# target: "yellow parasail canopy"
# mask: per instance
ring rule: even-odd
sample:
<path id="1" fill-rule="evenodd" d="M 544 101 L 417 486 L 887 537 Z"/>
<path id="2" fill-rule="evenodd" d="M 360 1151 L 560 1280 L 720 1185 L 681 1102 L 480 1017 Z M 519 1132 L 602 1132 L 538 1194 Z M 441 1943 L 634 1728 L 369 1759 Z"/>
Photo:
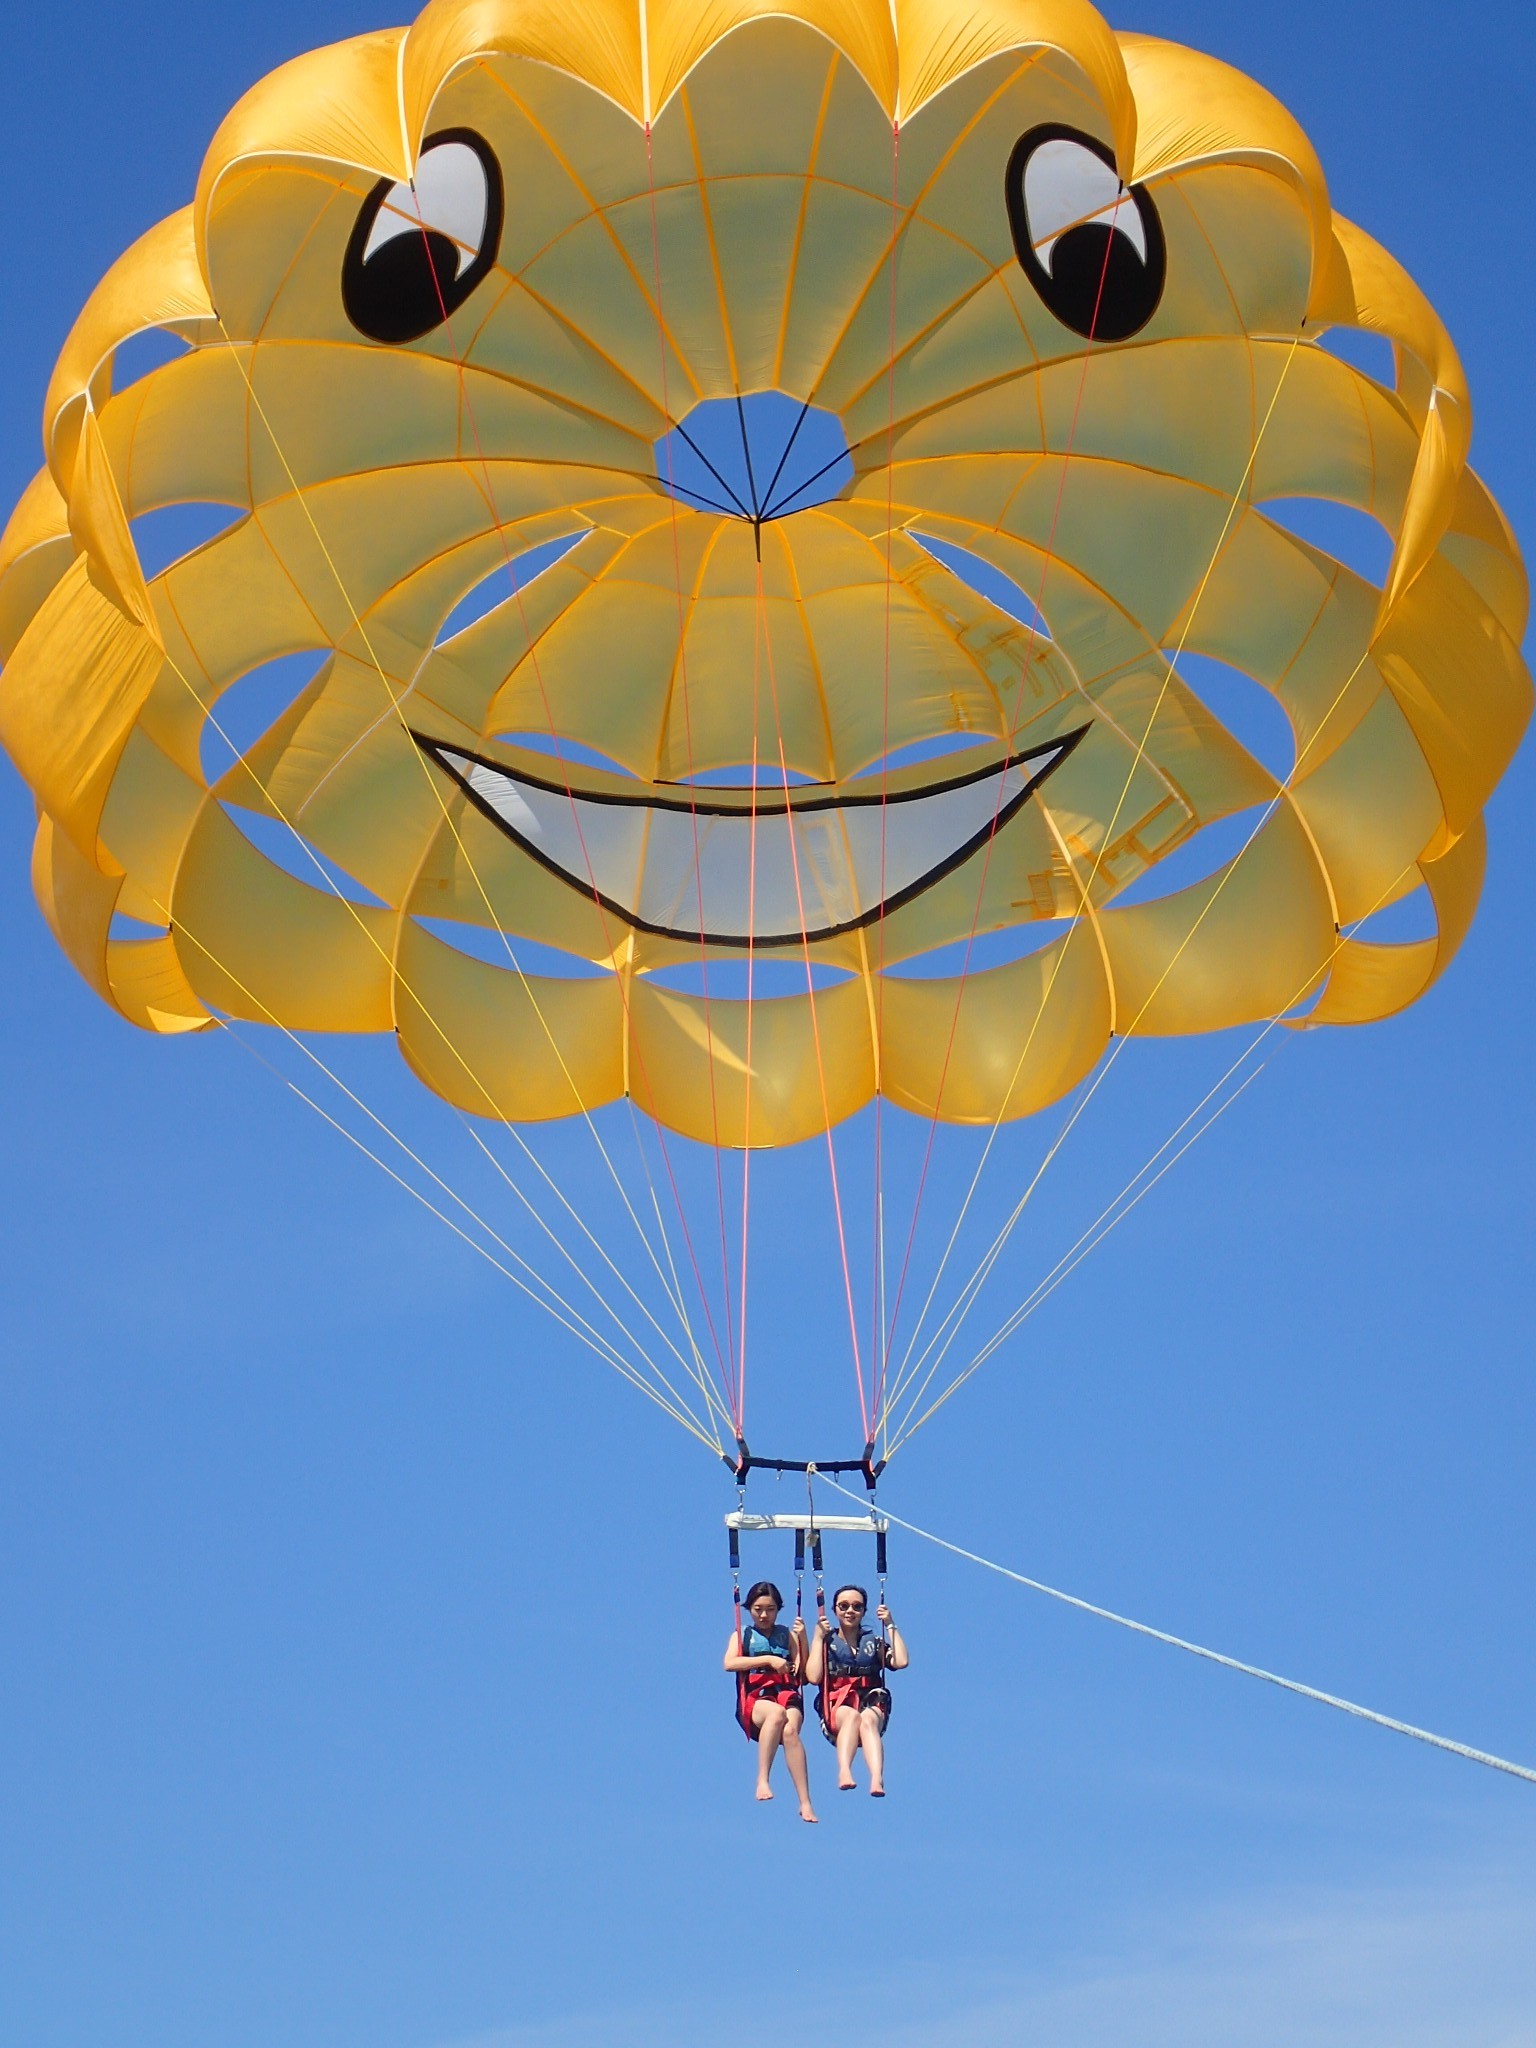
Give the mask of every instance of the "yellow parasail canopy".
<path id="1" fill-rule="evenodd" d="M 1187 1034 L 1290 1013 L 1355 1024 L 1397 1012 L 1429 988 L 1467 931 L 1482 880 L 1484 808 L 1529 718 L 1524 569 L 1501 513 L 1466 462 L 1471 414 L 1460 362 L 1436 314 L 1394 260 L 1331 209 L 1320 165 L 1297 123 L 1257 85 L 1206 56 L 1109 28 L 1085 0 L 944 1 L 434 0 L 413 25 L 310 53 L 260 83 L 218 130 L 191 206 L 150 231 L 102 279 L 64 346 L 46 402 L 46 459 L 0 542 L 0 734 L 40 804 L 33 880 L 61 946 L 102 997 L 147 1029 L 189 1031 L 226 1015 L 310 1031 L 390 1031 L 427 1085 L 472 1113 L 532 1121 L 630 1096 L 670 1128 L 739 1147 L 790 1143 L 883 1096 L 954 1122 L 1020 1117 L 1061 1096 L 1117 1034 Z M 1295 767 L 1279 781 L 1200 698 L 1178 664 L 1213 656 L 1273 695 L 1294 734 Z M 834 449 L 818 481 L 724 473 L 721 434 L 773 393 L 793 441 Z M 1391 536 L 1380 590 L 1264 509 L 1301 497 L 1356 507 Z M 308 654 L 313 677 L 215 774 L 205 767 L 232 688 L 284 657 Z M 1213 875 L 1118 900 L 1204 827 L 1248 812 L 1258 829 Z M 229 508 L 217 535 L 146 577 L 135 522 L 185 503 Z M 1357 921 L 1424 886 L 1438 936 L 1395 946 L 1345 935 Z M 1385 336 L 1396 355 L 1391 389 L 1320 345 L 1334 326 Z M 120 386 L 116 351 L 150 328 L 186 347 Z M 976 591 L 987 569 L 1011 580 L 1040 613 L 1023 625 Z M 802 992 L 741 995 L 768 960 L 801 963 Z M 1014 957 L 959 970 L 972 938 L 1015 930 Z M 498 577 L 497 601 L 453 631 L 465 601 Z"/>

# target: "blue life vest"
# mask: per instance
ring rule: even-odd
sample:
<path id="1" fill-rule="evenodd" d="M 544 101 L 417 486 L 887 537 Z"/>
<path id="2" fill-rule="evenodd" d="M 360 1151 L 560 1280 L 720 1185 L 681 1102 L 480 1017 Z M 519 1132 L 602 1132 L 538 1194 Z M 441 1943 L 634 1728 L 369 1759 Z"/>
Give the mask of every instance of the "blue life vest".
<path id="1" fill-rule="evenodd" d="M 861 1631 L 857 1649 L 850 1647 L 840 1629 L 835 1629 L 828 1640 L 826 1653 L 828 1677 L 832 1679 L 856 1677 L 866 1684 L 878 1683 L 884 1668 L 884 1649 L 881 1637 L 868 1631 Z"/>
<path id="2" fill-rule="evenodd" d="M 766 1635 L 744 1616 L 742 1626 L 742 1654 L 749 1657 L 773 1655 L 789 1659 L 791 1655 L 791 1642 L 788 1628 L 778 1624 Z"/>

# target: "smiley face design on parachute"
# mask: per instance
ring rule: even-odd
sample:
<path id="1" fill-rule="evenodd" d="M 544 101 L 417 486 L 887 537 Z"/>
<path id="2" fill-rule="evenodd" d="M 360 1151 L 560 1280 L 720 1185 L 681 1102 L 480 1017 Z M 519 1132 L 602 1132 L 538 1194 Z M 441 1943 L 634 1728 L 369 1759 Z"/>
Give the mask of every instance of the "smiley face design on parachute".
<path id="1" fill-rule="evenodd" d="M 13 678 L 5 737 L 40 795 L 45 904 L 77 869 L 100 876 L 103 946 L 84 970 L 135 1021 L 174 1030 L 226 1013 L 307 1028 L 392 1031 L 424 1080 L 468 1110 L 524 1120 L 632 1097 L 671 1127 L 736 1145 L 789 1143 L 849 1114 L 874 1094 L 960 1122 L 1026 1114 L 1074 1085 L 1114 1033 L 1203 1031 L 1312 1004 L 1319 1021 L 1360 1021 L 1411 1002 L 1455 949 L 1478 889 L 1481 809 L 1525 722 L 1518 553 L 1466 460 L 1466 389 L 1444 329 L 1392 259 L 1334 214 L 1307 138 L 1260 88 L 1195 53 L 1017 4 L 964 53 L 870 0 L 825 21 L 740 13 L 718 34 L 686 6 L 633 48 L 633 9 L 587 0 L 564 29 L 534 29 L 515 8 L 437 0 L 412 29 L 317 52 L 257 87 L 215 138 L 194 205 L 131 250 L 70 337 L 50 399 L 50 470 L 13 521 L 0 571 Z M 42 740 L 66 603 L 118 650 L 83 769 Z M 1352 504 L 1384 526 L 1393 559 L 1382 587 L 1295 535 L 1265 504 L 1311 496 Z M 1284 714 L 1291 762 L 1260 761 L 1184 672 L 1199 655 Z M 145 581 L 131 522 L 188 498 L 230 507 L 222 530 Z M 1440 937 L 1402 949 L 1340 932 L 1415 887 L 1427 891 Z M 1398 346 L 1395 387 L 1319 345 L 1329 325 L 1375 326 Z M 152 318 L 187 351 L 114 391 L 111 350 Z M 311 667 L 283 702 L 240 716 L 298 655 Z M 160 928 L 136 942 L 106 937 L 113 914 Z M 1245 813 L 1249 840 L 1202 846 Z"/>

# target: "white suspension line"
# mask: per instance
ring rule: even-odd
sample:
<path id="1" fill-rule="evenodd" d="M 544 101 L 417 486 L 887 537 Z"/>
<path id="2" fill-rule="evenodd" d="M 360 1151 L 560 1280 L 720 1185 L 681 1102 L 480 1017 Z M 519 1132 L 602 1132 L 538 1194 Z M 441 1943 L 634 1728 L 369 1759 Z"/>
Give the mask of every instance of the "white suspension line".
<path id="1" fill-rule="evenodd" d="M 630 1384 L 647 1397 L 714 1454 L 721 1452 L 718 1440 L 712 1443 L 685 1405 L 658 1392 L 614 1347 L 562 1298 L 549 1282 L 509 1247 L 501 1247 L 530 1277 L 524 1279 L 422 1192 L 290 1078 L 274 1066 L 227 1020 L 223 1026 L 238 1044 L 295 1096 L 454 1234 Z M 502 1241 L 482 1223 L 496 1244 Z"/>
<path id="2" fill-rule="evenodd" d="M 915 1421 L 910 1419 L 923 1390 L 915 1396 L 892 1446 L 892 1452 L 928 1420 L 999 1349 L 1177 1163 L 1264 1070 L 1266 1062 L 1260 1062 L 1128 1201 L 1126 1197 L 1210 1098 L 1214 1088 L 1113 1199 L 982 1347 L 952 1383 Z M 1224 1082 L 1253 1050 L 1250 1046 L 1223 1078 Z"/>
<path id="3" fill-rule="evenodd" d="M 618 1283 L 703 1395 L 707 1411 L 730 1424 L 729 1418 L 709 1384 L 699 1373 L 578 1213 L 515 1126 L 504 1124 L 526 1157 Z M 629 1338 L 636 1341 L 597 1284 L 555 1232 L 548 1221 L 470 1119 L 460 1110 L 457 1117 L 468 1135 L 562 1257 Z"/>
<path id="4" fill-rule="evenodd" d="M 903 1354 L 902 1363 L 895 1377 L 895 1388 L 892 1395 L 894 1400 L 896 1390 L 904 1384 L 909 1384 L 932 1348 L 931 1343 L 913 1365 L 911 1361 L 925 1321 L 934 1299 L 959 1235 L 961 1227 L 968 1212 L 990 1158 L 996 1138 L 1001 1128 L 1006 1105 L 1011 1096 L 1028 1054 L 1058 974 L 1065 960 L 1067 950 L 1079 924 L 1084 917 L 1092 915 L 1090 899 L 1092 887 L 1099 873 L 1105 850 L 1113 841 L 1114 829 L 1127 798 L 1138 767 L 1143 759 L 1155 725 L 1170 684 L 1177 671 L 1177 664 L 1182 657 L 1194 624 L 1194 620 L 1212 574 L 1224 547 L 1233 522 L 1241 505 L 1246 502 L 1245 498 L 1260 449 L 1263 443 L 1287 380 L 1301 340 L 1299 333 L 1292 341 L 1283 363 L 1281 370 L 1258 431 L 1247 457 L 1241 477 L 1236 488 L 1231 495 L 1219 534 L 1207 564 L 1185 614 L 1177 645 L 1167 660 L 1164 674 L 1151 712 L 1143 728 L 1140 738 L 1137 742 L 1126 778 L 1098 850 L 1095 854 L 1086 881 L 1079 882 L 1079 900 L 1068 925 L 1068 929 L 1060 951 L 1054 961 L 1040 1005 L 1020 1053 L 1009 1087 L 1004 1096 L 1002 1105 L 997 1116 L 993 1121 L 986 1143 L 973 1175 L 954 1225 L 939 1261 L 938 1266 L 914 1327 L 912 1336 Z M 1191 940 L 1212 904 L 1208 903 L 1170 961 L 1139 1012 L 1136 1022 L 1144 1015 L 1186 946 Z M 1271 804 L 1269 810 L 1260 821 L 1232 864 L 1234 868 L 1261 827 L 1278 804 L 1299 771 L 1300 763 L 1306 752 L 1305 747 L 1293 767 L 1286 783 L 1281 786 Z M 1078 1112 L 1074 1112 L 1057 1145 L 1048 1156 L 1026 1192 L 1023 1203 L 1027 1204 L 1045 1169 L 1051 1162 L 1065 1137 L 1070 1130 Z M 969 1301 L 963 1301 L 970 1286 L 970 1282 L 961 1292 L 963 1304 L 959 1300 L 956 1305 L 962 1318 L 979 1287 L 969 1293 Z M 1350 675 L 1339 694 L 1340 698 L 1353 680 L 1364 660 L 1364 655 Z M 1018 1219 L 1018 1214 L 1022 1212 L 1022 1207 L 1011 1219 L 1003 1234 L 1003 1242 Z M 1092 709 L 1100 709 L 1086 690 L 1079 685 L 1080 690 Z M 1108 1064 L 1112 1065 L 1124 1040 L 1122 1036 L 1111 1055 Z M 894 1331 L 887 1331 L 885 1341 L 888 1350 L 894 1339 Z M 1046 809 L 1046 816 L 1054 836 L 1061 841 Z M 992 1267 L 989 1262 L 986 1272 L 979 1275 L 979 1282 L 983 1284 Z M 1090 1096 L 1096 1090 L 1103 1073 L 1096 1078 L 1089 1091 Z M 1213 902 L 1225 885 L 1225 875 L 1211 900 Z M 1075 876 L 1075 866 L 1068 855 L 1068 868 Z M 1030 628 L 1030 639 L 1032 645 L 1036 629 L 1033 623 Z M 1088 358 L 1084 359 L 1084 375 L 1086 376 Z M 1044 594 L 1044 577 L 1042 576 L 1041 594 Z M 1049 557 L 1046 564 L 1047 573 L 1050 565 Z M 1085 1101 L 1079 1108 L 1087 1106 Z M 941 1334 L 945 1325 L 941 1325 Z M 914 1228 L 916 1219 L 914 1211 Z M 947 1352 L 948 1343 L 944 1347 Z M 1335 704 L 1340 700 L 1336 697 Z M 931 1370 L 928 1379 L 932 1377 Z M 993 1263 L 996 1255 L 994 1251 Z"/>
<path id="5" fill-rule="evenodd" d="M 424 758 L 413 744 L 411 750 L 430 789 L 446 827 L 451 834 L 505 950 L 512 968 L 517 975 L 566 1078 L 576 1095 L 582 1117 L 619 1195 L 620 1199 L 651 1262 L 660 1277 L 661 1270 L 653 1248 L 614 1163 L 598 1131 L 590 1110 L 582 1100 L 569 1073 L 564 1056 L 525 973 L 512 948 L 510 940 L 497 921 L 481 876 L 453 821 L 448 805 Z M 252 405 L 259 417 L 340 594 L 355 625 L 387 698 L 387 710 L 381 714 L 381 719 L 392 715 L 404 730 L 405 721 L 400 708 L 400 700 L 380 662 L 367 629 L 320 531 L 311 509 L 256 389 L 247 364 L 220 321 L 219 326 L 225 345 L 234 356 Z M 218 723 L 210 707 L 206 706 L 188 679 L 177 669 L 178 674 L 237 761 L 241 764 L 311 861 L 319 870 L 330 889 L 356 913 L 356 909 L 342 893 L 297 827 L 275 803 Z M 450 1053 L 493 1111 L 494 1104 L 483 1084 L 467 1063 L 458 1048 L 419 998 L 414 998 Z M 698 1347 L 687 1312 L 680 1295 L 675 1298 L 668 1294 L 678 1312 L 687 1341 L 697 1355 Z M 667 1233 L 653 1190 L 653 1200 L 669 1262 L 675 1266 Z M 505 531 L 495 512 L 494 503 L 489 506 L 505 546 Z M 373 940 L 371 929 L 364 925 L 367 935 Z M 510 555 L 507 566 L 511 570 Z"/>

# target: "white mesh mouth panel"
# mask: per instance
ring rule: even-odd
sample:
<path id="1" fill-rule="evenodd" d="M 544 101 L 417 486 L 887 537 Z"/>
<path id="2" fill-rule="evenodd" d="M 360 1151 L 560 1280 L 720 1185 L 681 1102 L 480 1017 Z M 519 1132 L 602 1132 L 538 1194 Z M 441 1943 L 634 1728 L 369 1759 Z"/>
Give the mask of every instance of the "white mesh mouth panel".
<path id="1" fill-rule="evenodd" d="M 755 807 L 748 792 L 701 790 L 697 799 L 596 795 L 542 781 L 430 740 L 420 742 L 487 817 L 561 878 L 642 929 L 677 939 L 737 946 L 785 946 L 825 938 L 862 926 L 921 892 L 985 844 L 1007 822 L 1082 736 L 1074 734 L 962 776 L 891 796 L 758 793 Z"/>

